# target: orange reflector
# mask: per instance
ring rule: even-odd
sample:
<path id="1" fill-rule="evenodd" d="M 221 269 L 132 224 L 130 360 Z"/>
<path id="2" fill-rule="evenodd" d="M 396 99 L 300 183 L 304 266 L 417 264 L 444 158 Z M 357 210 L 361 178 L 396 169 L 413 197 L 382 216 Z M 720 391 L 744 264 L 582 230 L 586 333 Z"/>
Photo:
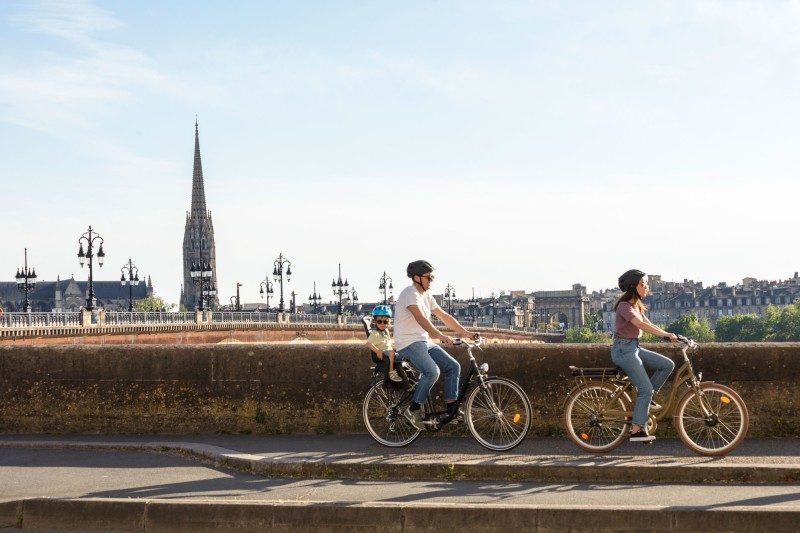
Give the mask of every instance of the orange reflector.
<path id="1" fill-rule="evenodd" d="M 723 403 L 730 403 L 730 398 L 729 398 L 726 396 L 721 396 L 721 398 L 720 398 Z"/>
<path id="2" fill-rule="evenodd" d="M 581 433 L 581 435 L 580 435 L 583 440 L 589 440 L 589 435 L 585 433 Z"/>
<path id="3" fill-rule="evenodd" d="M 521 415 L 518 413 L 514 415 L 513 421 L 514 423 L 518 423 L 521 418 Z"/>

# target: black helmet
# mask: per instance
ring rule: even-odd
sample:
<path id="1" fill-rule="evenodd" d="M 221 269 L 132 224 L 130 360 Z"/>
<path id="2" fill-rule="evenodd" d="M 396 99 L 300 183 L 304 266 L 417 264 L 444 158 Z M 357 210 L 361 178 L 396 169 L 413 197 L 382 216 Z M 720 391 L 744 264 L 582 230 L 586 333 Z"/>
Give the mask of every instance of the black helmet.
<path id="1" fill-rule="evenodd" d="M 432 272 L 434 269 L 432 265 L 428 262 L 424 260 L 418 260 L 412 262 L 408 264 L 407 269 L 407 276 L 410 278 Z"/>
<path id="2" fill-rule="evenodd" d="M 646 275 L 643 271 L 637 269 L 633 269 L 626 272 L 619 277 L 618 284 L 619 288 L 623 291 L 627 291 L 636 287 L 640 280 Z"/>

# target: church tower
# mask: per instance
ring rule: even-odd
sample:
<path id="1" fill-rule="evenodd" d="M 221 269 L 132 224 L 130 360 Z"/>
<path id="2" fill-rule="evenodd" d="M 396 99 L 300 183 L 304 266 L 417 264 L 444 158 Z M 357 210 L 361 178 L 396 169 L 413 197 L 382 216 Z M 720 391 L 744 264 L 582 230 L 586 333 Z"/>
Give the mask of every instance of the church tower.
<path id="1" fill-rule="evenodd" d="M 191 205 L 191 211 L 187 213 L 183 245 L 183 284 L 181 292 L 181 303 L 190 311 L 198 308 L 200 301 L 200 286 L 192 281 L 190 273 L 192 265 L 202 261 L 211 265 L 212 273 L 212 286 L 216 288 L 217 270 L 213 224 L 211 214 L 206 208 L 204 185 L 200 152 L 198 126 L 196 121 L 195 128 L 195 142 Z M 211 307 L 219 307 L 218 297 L 214 296 Z"/>

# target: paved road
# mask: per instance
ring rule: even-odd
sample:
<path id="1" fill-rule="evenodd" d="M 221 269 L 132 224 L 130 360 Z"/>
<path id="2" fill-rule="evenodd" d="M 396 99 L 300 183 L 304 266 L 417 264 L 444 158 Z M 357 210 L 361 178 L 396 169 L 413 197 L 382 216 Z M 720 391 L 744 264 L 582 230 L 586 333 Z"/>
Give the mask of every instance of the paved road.
<path id="1" fill-rule="evenodd" d="M 703 458 L 690 453 L 678 440 L 662 439 L 650 446 L 627 444 L 610 454 L 599 456 L 582 454 L 560 439 L 530 439 L 510 454 L 491 453 L 467 438 L 427 438 L 401 450 L 386 449 L 360 436 L 237 436 L 147 437 L 58 437 L 0 436 L 0 502 L 29 501 L 36 498 L 157 502 L 193 502 L 220 509 L 235 503 L 278 505 L 376 505 L 408 510 L 422 506 L 438 509 L 477 504 L 515 510 L 548 508 L 563 511 L 591 508 L 599 512 L 664 511 L 765 512 L 785 522 L 800 516 L 800 443 L 796 440 L 749 440 L 727 458 Z M 756 479 L 733 482 L 658 482 L 664 471 L 684 471 L 713 479 L 726 469 L 770 473 L 783 482 L 758 483 Z M 526 481 L 536 469 L 549 469 L 551 480 Z M 254 465 L 270 464 L 263 474 L 253 474 Z M 673 520 L 674 529 L 692 530 Z M 620 471 L 626 472 L 624 481 L 618 481 Z M 481 480 L 482 469 L 491 473 Z M 235 468 L 220 465 L 233 461 Z"/>

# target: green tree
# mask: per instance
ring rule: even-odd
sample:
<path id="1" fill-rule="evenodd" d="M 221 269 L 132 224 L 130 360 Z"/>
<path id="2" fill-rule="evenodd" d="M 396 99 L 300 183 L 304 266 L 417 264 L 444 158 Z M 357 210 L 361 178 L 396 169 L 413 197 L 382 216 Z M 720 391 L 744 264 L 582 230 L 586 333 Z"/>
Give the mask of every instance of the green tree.
<path id="1" fill-rule="evenodd" d="M 134 302 L 134 311 L 141 312 L 165 309 L 168 311 L 176 307 L 176 304 L 170 304 L 160 297 L 154 295 Z"/>
<path id="2" fill-rule="evenodd" d="M 754 314 L 748 314 L 742 315 L 723 316 L 718 319 L 714 333 L 716 341 L 721 342 L 760 342 L 765 340 L 769 332 L 768 322 Z"/>
<path id="3" fill-rule="evenodd" d="M 766 341 L 777 341 L 781 342 L 792 341 L 800 341 L 800 303 L 794 303 L 781 310 L 774 306 L 770 305 L 767 310 L 765 318 L 769 332 L 766 336 Z"/>
<path id="4" fill-rule="evenodd" d="M 699 320 L 696 314 L 684 314 L 666 328 L 666 331 L 693 338 L 696 342 L 712 342 L 715 340 L 714 333 L 711 329 L 707 319 Z"/>
<path id="5" fill-rule="evenodd" d="M 581 327 L 579 328 L 570 328 L 565 331 L 565 337 L 564 342 L 569 343 L 593 343 L 610 344 L 612 340 L 610 335 L 601 331 L 593 331 L 588 327 Z"/>

